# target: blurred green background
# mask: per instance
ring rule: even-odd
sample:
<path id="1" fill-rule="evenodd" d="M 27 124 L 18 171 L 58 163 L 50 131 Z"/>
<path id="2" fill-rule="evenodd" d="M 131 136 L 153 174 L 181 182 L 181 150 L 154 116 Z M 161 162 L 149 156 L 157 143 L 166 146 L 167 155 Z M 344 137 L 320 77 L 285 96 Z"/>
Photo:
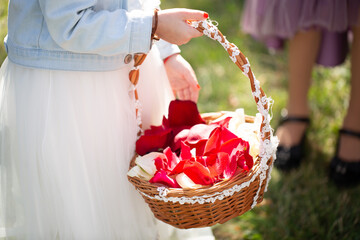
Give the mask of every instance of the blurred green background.
<path id="1" fill-rule="evenodd" d="M 310 90 L 309 95 L 312 111 L 311 116 L 312 122 L 308 133 L 306 158 L 300 168 L 288 174 L 284 174 L 274 169 L 269 187 L 262 204 L 247 213 L 221 225 L 219 224 L 213 227 L 216 239 L 275 239 L 360 239 L 360 187 L 344 190 L 339 190 L 328 181 L 328 164 L 334 152 L 337 135 L 348 104 L 350 65 L 348 60 L 341 66 L 329 69 L 317 66 L 313 72 L 313 84 Z M 276 128 L 282 110 L 285 106 L 287 98 L 287 58 L 286 51 L 271 55 L 264 46 L 242 32 L 240 26 L 242 10 L 244 1 L 240 0 L 162 0 L 162 8 L 169 8 L 176 7 L 200 9 L 208 12 L 211 19 L 216 20 L 222 33 L 242 51 L 251 63 L 252 69 L 267 95 L 274 99 L 272 126 Z M 198 105 L 201 112 L 206 112 L 244 108 L 247 114 L 254 115 L 257 111 L 251 92 L 249 82 L 237 67 L 232 62 L 220 44 L 205 37 L 201 37 L 190 41 L 187 45 L 181 46 L 182 54 L 192 65 L 197 75 L 201 88 L 200 96 Z M 0 39 L 6 35 L 7 1 L 0 0 Z M 6 56 L 2 43 L 0 49 L 0 64 Z"/>
<path id="2" fill-rule="evenodd" d="M 6 56 L 6 54 L 4 44 L 1 43 L 4 41 L 2 41 L 7 33 L 7 1 L 1 0 L 0 3 L 0 42 L 1 40 L 0 49 L 0 64 L 1 64 Z"/>

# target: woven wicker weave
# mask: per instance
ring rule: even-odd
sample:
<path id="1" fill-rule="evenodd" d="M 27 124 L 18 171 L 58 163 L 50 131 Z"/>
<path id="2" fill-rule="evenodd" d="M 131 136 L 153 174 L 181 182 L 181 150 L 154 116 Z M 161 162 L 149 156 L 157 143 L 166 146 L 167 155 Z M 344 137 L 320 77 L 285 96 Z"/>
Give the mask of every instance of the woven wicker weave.
<path id="1" fill-rule="evenodd" d="M 247 60 L 234 44 L 228 42 L 218 29 L 209 21 L 201 21 L 197 22 L 192 22 L 192 26 L 209 37 L 220 42 L 222 46 L 226 49 L 234 63 L 239 67 L 250 80 L 252 91 L 260 113 L 262 114 L 262 123 L 260 129 L 260 153 L 252 169 L 248 172 L 242 172 L 228 180 L 217 183 L 211 186 L 194 189 L 184 189 L 160 187 L 149 182 L 136 177 L 127 177 L 139 192 L 147 203 L 154 214 L 156 218 L 175 227 L 184 229 L 211 226 L 218 223 L 224 223 L 229 220 L 246 212 L 261 202 L 269 180 L 276 147 L 276 143 L 272 136 L 272 131 L 269 122 L 270 118 L 268 113 L 269 109 L 270 101 L 265 95 L 254 75 Z M 219 117 L 223 113 L 208 113 L 201 116 L 206 120 L 210 121 Z M 254 122 L 254 117 L 246 116 L 246 122 Z M 135 162 L 135 156 L 130 163 L 130 167 L 134 166 Z"/>

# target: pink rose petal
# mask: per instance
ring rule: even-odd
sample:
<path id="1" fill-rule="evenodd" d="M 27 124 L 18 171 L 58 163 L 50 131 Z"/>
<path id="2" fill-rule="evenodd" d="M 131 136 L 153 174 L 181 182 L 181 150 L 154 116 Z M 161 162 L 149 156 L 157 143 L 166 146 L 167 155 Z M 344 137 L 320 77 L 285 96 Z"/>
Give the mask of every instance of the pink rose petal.
<path id="1" fill-rule="evenodd" d="M 162 184 L 169 187 L 174 188 L 181 188 L 179 184 L 176 181 L 176 180 L 169 177 L 164 170 L 160 170 L 155 173 L 154 177 L 149 180 L 150 183 L 157 183 Z"/>

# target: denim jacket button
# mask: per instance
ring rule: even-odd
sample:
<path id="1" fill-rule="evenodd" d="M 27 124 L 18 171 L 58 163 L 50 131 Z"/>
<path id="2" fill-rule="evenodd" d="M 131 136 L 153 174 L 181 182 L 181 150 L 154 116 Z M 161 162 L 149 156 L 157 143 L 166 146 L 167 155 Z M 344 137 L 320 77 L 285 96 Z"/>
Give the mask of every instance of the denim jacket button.
<path id="1" fill-rule="evenodd" d="M 133 56 L 131 54 L 127 54 L 124 59 L 124 63 L 127 64 L 129 64 L 132 60 Z"/>

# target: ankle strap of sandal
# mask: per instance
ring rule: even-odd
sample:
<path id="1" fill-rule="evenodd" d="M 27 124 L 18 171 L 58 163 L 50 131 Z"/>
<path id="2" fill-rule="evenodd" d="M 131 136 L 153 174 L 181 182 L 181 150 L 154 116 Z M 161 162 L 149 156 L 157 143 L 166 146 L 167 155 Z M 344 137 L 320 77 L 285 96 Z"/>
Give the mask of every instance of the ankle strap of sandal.
<path id="1" fill-rule="evenodd" d="M 354 130 L 344 129 L 345 128 L 339 130 L 339 132 L 340 136 L 342 134 L 349 135 L 355 137 L 360 138 L 360 132 L 352 131 Z"/>
<path id="2" fill-rule="evenodd" d="M 278 125 L 281 125 L 287 122 L 297 122 L 308 123 L 306 124 L 310 123 L 310 119 L 307 117 L 300 117 L 292 116 L 288 116 L 280 120 L 280 124 Z"/>

